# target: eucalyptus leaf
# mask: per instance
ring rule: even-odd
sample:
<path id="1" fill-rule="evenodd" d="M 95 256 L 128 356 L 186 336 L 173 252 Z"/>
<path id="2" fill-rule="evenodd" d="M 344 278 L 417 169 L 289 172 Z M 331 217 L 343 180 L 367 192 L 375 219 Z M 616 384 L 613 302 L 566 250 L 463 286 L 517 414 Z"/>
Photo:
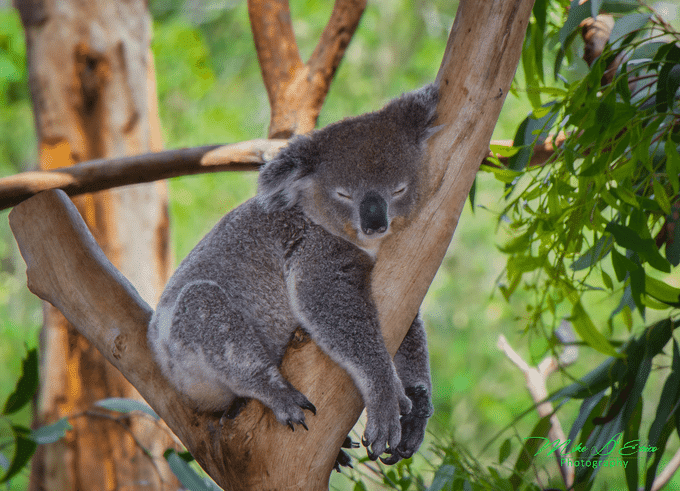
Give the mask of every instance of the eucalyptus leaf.
<path id="1" fill-rule="evenodd" d="M 22 363 L 22 374 L 16 385 L 14 392 L 8 397 L 3 410 L 4 415 L 14 414 L 30 402 L 38 387 L 39 380 L 38 377 L 38 356 L 36 348 L 29 350 L 25 358 Z"/>

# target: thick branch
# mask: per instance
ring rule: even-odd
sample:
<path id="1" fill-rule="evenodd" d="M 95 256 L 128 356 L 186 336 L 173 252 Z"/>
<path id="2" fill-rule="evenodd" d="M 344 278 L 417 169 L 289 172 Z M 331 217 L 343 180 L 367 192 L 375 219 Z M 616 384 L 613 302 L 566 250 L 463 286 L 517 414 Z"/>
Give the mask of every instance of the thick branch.
<path id="1" fill-rule="evenodd" d="M 145 333 L 150 311 L 121 275 L 111 267 L 87 234 L 74 209 L 62 211 L 69 204 L 64 194 L 54 191 L 36 196 L 16 207 L 10 218 L 28 268 L 30 289 L 57 305 L 74 325 L 126 375 L 152 406 L 158 412 L 212 477 L 226 489 L 326 489 L 339 447 L 361 412 L 361 399 L 347 374 L 310 343 L 289 348 L 281 368 L 284 376 L 317 406 L 317 415 L 308 417 L 309 432 L 293 431 L 281 424 L 256 401 L 251 401 L 239 416 L 220 428 L 217 416 L 191 412 L 163 378 L 147 349 Z M 530 0 L 499 0 L 480 3 L 468 0 L 461 1 L 437 81 L 441 88 L 438 122 L 442 129 L 429 140 L 428 183 L 431 191 L 415 221 L 402 233 L 391 236 L 380 251 L 372 285 L 386 344 L 390 353 L 395 354 L 443 258 L 479 166 L 488 151 L 490 137 L 517 66 L 532 4 Z"/>

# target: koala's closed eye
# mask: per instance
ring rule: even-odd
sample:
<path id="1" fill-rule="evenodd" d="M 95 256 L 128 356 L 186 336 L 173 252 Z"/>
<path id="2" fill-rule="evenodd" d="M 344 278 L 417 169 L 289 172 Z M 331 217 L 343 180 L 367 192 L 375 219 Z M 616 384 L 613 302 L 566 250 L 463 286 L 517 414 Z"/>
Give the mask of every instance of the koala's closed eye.
<path id="1" fill-rule="evenodd" d="M 394 197 L 398 197 L 404 195 L 407 189 L 407 186 L 405 185 L 400 185 L 393 191 L 392 196 Z"/>

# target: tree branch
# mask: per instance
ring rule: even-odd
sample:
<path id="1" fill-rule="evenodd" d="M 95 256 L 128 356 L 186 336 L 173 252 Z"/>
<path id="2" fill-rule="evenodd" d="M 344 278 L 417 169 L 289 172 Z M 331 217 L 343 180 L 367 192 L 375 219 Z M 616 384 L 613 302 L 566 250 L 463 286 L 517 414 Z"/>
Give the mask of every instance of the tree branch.
<path id="1" fill-rule="evenodd" d="M 306 133 L 314 129 L 318 116 L 336 70 L 357 27 L 366 4 L 366 0 L 336 0 L 331 17 L 321 36 L 320 40 L 308 63 L 303 63 L 300 57 L 291 22 L 288 0 L 248 0 L 248 9 L 259 62 L 269 98 L 271 110 L 269 138 L 288 138 L 294 134 Z"/>
<path id="2" fill-rule="evenodd" d="M 534 403 L 538 414 L 540 418 L 550 415 L 554 410 L 552 404 L 545 401 L 548 397 L 547 382 L 549 376 L 557 370 L 560 364 L 567 365 L 559 360 L 552 356 L 547 357 L 536 367 L 530 367 L 512 347 L 504 336 L 500 335 L 497 342 L 498 348 L 503 351 L 510 361 L 517 366 L 524 375 L 527 388 Z M 561 465 L 562 454 L 560 449 L 554 454 L 566 488 L 573 486 L 575 475 L 575 470 L 573 466 Z M 566 441 L 566 437 L 559 420 L 555 414 L 550 417 L 551 427 L 548 434 L 550 441 Z M 568 360 L 573 363 L 575 358 Z"/>
<path id="3" fill-rule="evenodd" d="M 0 179 L 0 210 L 12 207 L 42 191 L 53 189 L 62 189 L 71 197 L 86 193 L 118 187 L 188 175 L 217 172 L 234 171 L 255 171 L 287 144 L 287 140 L 256 139 L 228 145 L 212 145 L 157 152 L 128 157 L 109 159 L 100 159 L 83 162 L 77 165 L 48 171 L 29 171 L 5 177 Z M 556 150 L 550 141 L 535 147 L 529 166 L 543 166 Z M 512 146 L 512 141 L 508 140 L 491 141 L 491 145 Z M 497 165 L 487 159 L 494 154 L 490 152 L 481 162 L 492 167 Z M 499 157 L 500 163 L 507 163 L 507 157 Z M 558 145 L 564 140 L 558 138 Z"/>
<path id="4" fill-rule="evenodd" d="M 214 145 L 165 151 L 121 158 L 92 160 L 72 166 L 49 171 L 29 171 L 0 179 L 0 209 L 8 208 L 44 190 L 60 188 L 71 196 L 122 186 L 160 180 L 178 176 L 223 171 L 257 170 L 264 161 L 274 155 L 286 144 L 286 140 L 266 140 L 260 139 L 224 146 Z"/>
<path id="5" fill-rule="evenodd" d="M 23 202 L 11 212 L 11 225 L 28 266 L 29 289 L 57 306 L 69 319 L 126 376 L 189 449 L 203 468 L 222 486 L 228 489 L 326 489 L 339 447 L 361 413 L 362 400 L 348 375 L 310 342 L 289 347 L 281 367 L 282 374 L 316 405 L 318 415 L 308 417 L 309 432 L 290 431 L 257 401 L 250 401 L 238 417 L 219 426 L 219 416 L 193 412 L 162 376 L 148 351 L 145 334 L 151 310 L 101 253 L 64 193 L 53 190 Z M 372 280 L 373 294 L 378 308 L 386 346 L 392 354 L 396 352 L 444 256 L 479 166 L 488 151 L 488 143 L 517 66 L 533 2 L 529 0 L 498 0 L 481 3 L 461 0 L 437 80 L 441 96 L 438 109 L 439 132 L 430 138 L 426 172 L 428 193 L 421 210 L 406 230 L 387 239 L 380 252 Z"/>

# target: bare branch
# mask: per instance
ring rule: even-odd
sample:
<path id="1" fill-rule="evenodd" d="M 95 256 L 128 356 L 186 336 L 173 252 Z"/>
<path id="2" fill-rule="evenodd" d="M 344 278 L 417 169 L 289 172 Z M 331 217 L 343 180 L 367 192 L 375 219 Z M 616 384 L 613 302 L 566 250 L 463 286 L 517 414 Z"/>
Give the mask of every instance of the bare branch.
<path id="1" fill-rule="evenodd" d="M 29 171 L 0 179 L 0 209 L 9 208 L 34 195 L 41 191 L 59 188 L 71 196 L 127 185 L 160 180 L 178 176 L 223 171 L 257 170 L 266 159 L 271 157 L 286 144 L 286 140 L 264 140 L 260 139 L 224 146 L 214 145 L 165 151 L 112 159 L 100 159 L 88 161 L 77 165 L 49 171 Z"/>
<path id="2" fill-rule="evenodd" d="M 313 53 L 307 63 L 311 72 L 321 77 L 319 84 L 326 88 L 326 92 L 341 61 L 345 51 L 357 27 L 366 5 L 366 0 L 336 0 L 332 14 Z M 320 106 L 323 102 L 323 97 L 318 103 Z"/>
<path id="3" fill-rule="evenodd" d="M 333 12 L 316 48 L 308 63 L 303 63 L 300 57 L 291 22 L 288 0 L 248 0 L 248 9 L 259 62 L 270 102 L 271 114 L 269 133 L 270 138 L 288 138 L 294 134 L 307 133 L 313 129 L 335 72 L 356 29 L 366 4 L 366 0 L 336 0 Z"/>
<path id="4" fill-rule="evenodd" d="M 552 404 L 546 401 L 548 395 L 547 378 L 559 368 L 558 360 L 552 356 L 547 357 L 535 368 L 528 365 L 512 347 L 504 336 L 500 335 L 496 346 L 524 373 L 527 388 L 536 406 L 537 412 L 540 418 L 550 415 L 554 410 Z M 574 483 L 575 471 L 573 466 L 561 465 L 562 453 L 558 447 L 555 457 L 566 487 L 570 488 Z M 550 419 L 551 425 L 548 438 L 552 441 L 566 441 L 566 437 L 559 420 L 554 413 Z"/>

